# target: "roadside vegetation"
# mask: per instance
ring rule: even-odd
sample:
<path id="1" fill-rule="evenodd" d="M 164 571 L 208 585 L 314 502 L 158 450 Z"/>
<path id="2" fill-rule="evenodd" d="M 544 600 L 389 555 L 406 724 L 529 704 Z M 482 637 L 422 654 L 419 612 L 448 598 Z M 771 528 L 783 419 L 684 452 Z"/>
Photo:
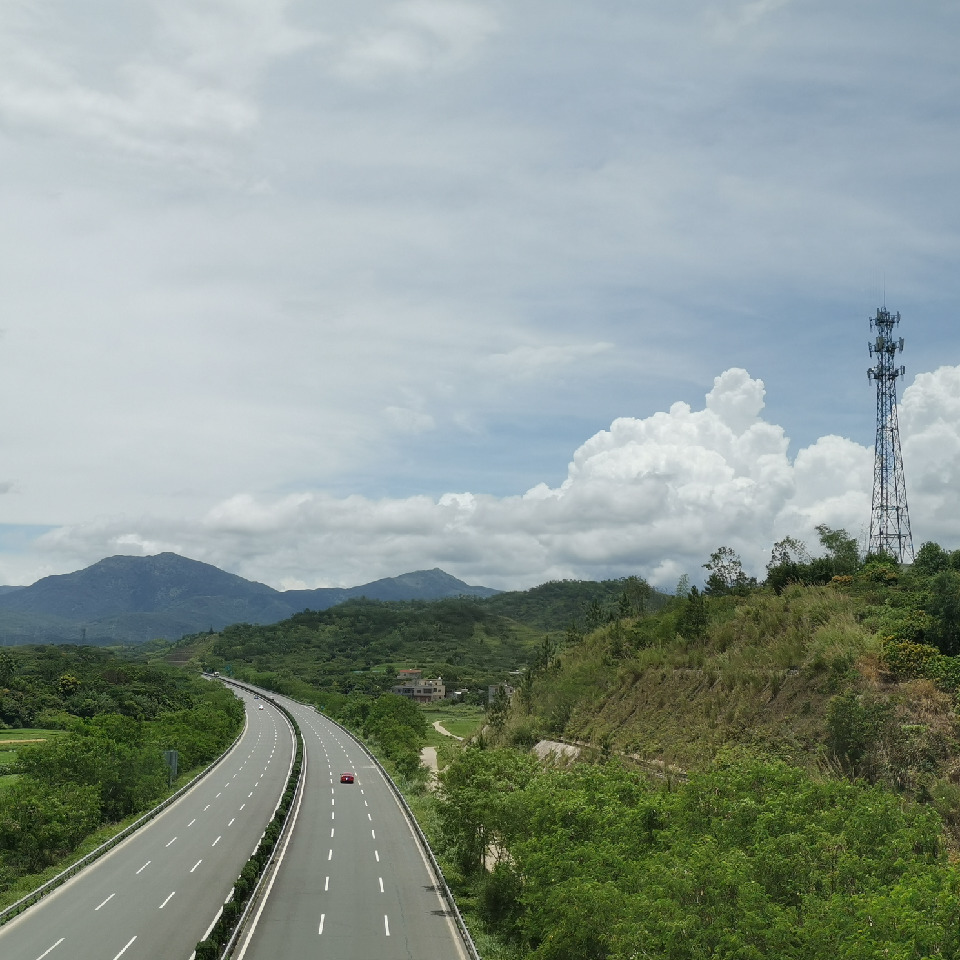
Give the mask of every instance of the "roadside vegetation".
<path id="1" fill-rule="evenodd" d="M 484 728 L 442 771 L 434 803 L 434 837 L 455 888 L 491 957 L 618 960 L 647 956 L 670 958 L 921 958 L 959 956 L 960 736 L 956 712 L 960 683 L 960 554 L 925 543 L 912 566 L 902 568 L 888 557 L 861 558 L 851 537 L 821 527 L 821 555 L 813 559 L 797 540 L 775 545 L 763 584 L 746 577 L 734 551 L 722 547 L 710 557 L 705 591 L 681 582 L 674 598 L 660 610 L 627 617 L 612 605 L 595 630 L 567 631 L 561 643 L 545 643 L 510 702 L 491 705 Z M 528 749 L 542 738 L 578 744 L 580 759 L 541 763 Z"/>
<path id="2" fill-rule="evenodd" d="M 17 647 L 0 650 L 0 742 L 0 809 L 0 903 L 23 877 L 38 874 L 72 855 L 88 838 L 149 808 L 168 792 L 171 776 L 164 759 L 165 750 L 177 750 L 179 771 L 185 775 L 217 757 L 239 732 L 243 716 L 242 704 L 221 686 L 178 671 L 125 662 L 105 650 L 85 647 Z"/>
<path id="3" fill-rule="evenodd" d="M 23 784 L 54 777 L 73 810 L 116 816 L 135 802 L 124 777 L 83 780 L 83 756 L 122 757 L 121 769 L 141 770 L 144 796 L 159 770 L 139 749 L 155 749 L 170 714 L 187 708 L 161 699 L 194 688 L 198 668 L 214 669 L 311 703 L 364 738 L 396 778 L 433 843 L 486 960 L 633 960 L 640 957 L 816 960 L 960 957 L 960 660 L 960 555 L 928 542 L 905 568 L 885 556 L 862 557 L 845 531 L 821 527 L 816 555 L 792 537 L 775 544 L 762 583 L 746 575 L 735 551 L 721 546 L 707 559 L 704 590 L 681 581 L 671 596 L 656 592 L 637 577 L 597 584 L 564 581 L 521 593 L 424 603 L 352 602 L 262 628 L 244 624 L 170 644 L 145 644 L 134 663 L 91 652 L 26 651 L 16 674 L 0 650 L 0 720 L 14 727 L 59 731 L 47 745 L 18 745 L 15 760 L 0 758 L 0 801 Z M 466 703 L 422 706 L 388 692 L 400 668 L 416 668 L 469 691 Z M 576 746 L 579 756 L 543 761 L 530 749 L 545 739 Z M 440 775 L 434 783 L 419 761 L 424 744 L 437 747 Z M 229 707 L 199 698 L 190 708 L 228 716 Z M 4 819 L 0 832 L 0 864 L 12 863 Z M 505 684 L 514 690 L 487 703 L 487 686 Z M 52 838 L 68 821 L 51 807 Z M 163 661 L 179 664 L 181 680 L 171 681 Z"/>

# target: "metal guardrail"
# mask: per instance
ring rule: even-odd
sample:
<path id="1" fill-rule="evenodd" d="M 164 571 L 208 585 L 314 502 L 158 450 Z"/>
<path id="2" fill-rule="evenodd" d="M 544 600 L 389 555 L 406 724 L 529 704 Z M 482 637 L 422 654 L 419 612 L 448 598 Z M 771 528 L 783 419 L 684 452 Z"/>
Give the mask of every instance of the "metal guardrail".
<path id="1" fill-rule="evenodd" d="M 0 912 L 0 925 L 4 924 L 18 915 L 125 840 L 137 830 L 175 802 L 189 790 L 216 768 L 235 747 L 243 734 L 242 730 L 233 743 L 214 761 L 186 784 L 165 800 L 130 824 L 110 839 L 90 852 L 63 871 L 44 883 L 33 891 Z"/>
<path id="2" fill-rule="evenodd" d="M 260 691 L 233 680 L 226 680 L 227 683 L 258 694 L 282 712 L 290 725 L 295 739 L 294 755 L 291 761 L 291 767 L 296 759 L 297 745 L 301 751 L 301 761 L 294 795 L 288 808 L 269 862 L 261 872 L 236 922 L 233 932 L 219 954 L 221 958 L 228 958 L 232 956 L 241 935 L 250 919 L 251 912 L 259 903 L 263 885 L 276 869 L 279 862 L 277 850 L 285 850 L 288 835 L 292 828 L 292 816 L 298 808 L 304 789 L 307 762 L 306 753 L 299 725 L 289 710 L 270 696 L 266 696 Z M 282 796 L 274 813 L 274 817 L 282 801 Z M 215 925 L 219 917 L 214 920 Z"/>

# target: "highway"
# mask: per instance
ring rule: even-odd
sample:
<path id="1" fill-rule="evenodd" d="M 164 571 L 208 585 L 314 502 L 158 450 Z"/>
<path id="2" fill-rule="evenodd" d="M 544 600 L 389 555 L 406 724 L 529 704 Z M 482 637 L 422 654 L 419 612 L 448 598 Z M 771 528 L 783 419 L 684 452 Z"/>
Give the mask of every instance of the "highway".
<path id="1" fill-rule="evenodd" d="M 298 720 L 304 740 L 305 789 L 293 832 L 269 892 L 256 915 L 254 929 L 246 931 L 234 956 L 240 960 L 277 960 L 283 958 L 322 956 L 336 960 L 466 960 L 467 954 L 410 825 L 383 776 L 354 739 L 313 709 L 281 697 L 276 697 Z M 340 784 L 340 774 L 353 771 L 356 783 Z"/>
<path id="2" fill-rule="evenodd" d="M 285 787 L 294 751 L 294 741 L 288 722 L 274 706 L 257 702 L 244 693 L 248 719 L 242 738 L 213 771 L 194 788 L 116 848 L 0 929 L 0 958 L 8 960 L 188 960 L 212 922 L 272 816 Z"/>

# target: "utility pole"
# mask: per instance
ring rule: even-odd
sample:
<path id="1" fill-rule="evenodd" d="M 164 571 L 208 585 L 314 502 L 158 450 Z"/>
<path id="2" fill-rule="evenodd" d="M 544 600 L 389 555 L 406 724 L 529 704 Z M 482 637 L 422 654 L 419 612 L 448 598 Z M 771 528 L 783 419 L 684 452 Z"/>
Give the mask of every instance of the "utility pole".
<path id="1" fill-rule="evenodd" d="M 903 350 L 904 338 L 894 339 L 893 330 L 900 322 L 900 312 L 893 315 L 885 307 L 877 309 L 876 316 L 870 319 L 870 328 L 876 332 L 875 339 L 868 345 L 870 356 L 876 359 L 876 365 L 868 369 L 868 379 L 875 381 L 877 386 L 875 460 L 868 553 L 873 554 L 887 554 L 901 563 L 914 561 L 914 552 L 907 503 L 897 413 L 896 380 L 905 374 L 905 366 L 895 364 L 896 355 Z"/>

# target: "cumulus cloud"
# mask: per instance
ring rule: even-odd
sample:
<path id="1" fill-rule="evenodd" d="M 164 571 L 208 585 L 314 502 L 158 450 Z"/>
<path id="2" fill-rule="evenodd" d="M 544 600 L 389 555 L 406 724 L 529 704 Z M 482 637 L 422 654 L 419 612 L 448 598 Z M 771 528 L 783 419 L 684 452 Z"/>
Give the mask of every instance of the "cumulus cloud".
<path id="1" fill-rule="evenodd" d="M 749 571 L 762 579 L 772 544 L 787 535 L 805 539 L 816 553 L 816 525 L 842 527 L 865 543 L 869 518 L 874 451 L 840 436 L 824 436 L 790 459 L 784 429 L 763 419 L 765 384 L 737 367 L 718 375 L 700 410 L 680 401 L 646 418 L 621 417 L 576 449 L 560 485 L 539 484 L 520 494 L 502 497 L 473 492 L 377 499 L 304 491 L 271 500 L 241 493 L 213 506 L 199 522 L 107 520 L 49 531 L 37 543 L 49 561 L 69 557 L 91 562 L 112 552 L 143 554 L 169 548 L 275 586 L 351 585 L 415 569 L 440 566 L 465 580 L 503 588 L 521 588 L 558 578 L 595 579 L 639 574 L 660 588 L 671 590 L 682 574 L 701 581 L 703 563 L 720 544 L 737 550 Z M 903 393 L 901 427 L 916 546 L 928 538 L 955 545 L 960 529 L 953 518 L 960 514 L 960 367 L 947 367 L 919 376 Z"/>

